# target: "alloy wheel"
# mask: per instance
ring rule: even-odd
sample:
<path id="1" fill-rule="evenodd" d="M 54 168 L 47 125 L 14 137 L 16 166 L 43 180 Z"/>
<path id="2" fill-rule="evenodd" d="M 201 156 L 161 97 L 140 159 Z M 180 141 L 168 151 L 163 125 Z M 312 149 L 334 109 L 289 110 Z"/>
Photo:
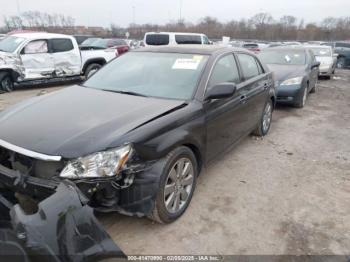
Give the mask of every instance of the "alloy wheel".
<path id="1" fill-rule="evenodd" d="M 190 159 L 186 158 L 181 158 L 176 162 L 170 170 L 166 180 L 164 191 L 164 203 L 166 208 L 169 213 L 176 213 L 183 209 L 186 205 L 189 200 L 191 192 L 193 187 L 194 179 L 194 170 L 193 165 Z"/>
<path id="2" fill-rule="evenodd" d="M 272 107 L 270 103 L 267 103 L 267 104 L 264 111 L 263 120 L 263 131 L 265 134 L 268 130 L 270 126 L 272 118 Z"/>

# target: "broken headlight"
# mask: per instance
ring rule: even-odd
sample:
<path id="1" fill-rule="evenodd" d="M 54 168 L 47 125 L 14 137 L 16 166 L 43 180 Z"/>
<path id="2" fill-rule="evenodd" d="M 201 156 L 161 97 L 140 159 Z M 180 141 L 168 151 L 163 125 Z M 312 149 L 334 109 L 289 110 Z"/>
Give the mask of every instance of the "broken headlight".
<path id="1" fill-rule="evenodd" d="M 92 178 L 104 178 L 118 176 L 125 165 L 131 154 L 132 150 L 131 145 L 127 145 L 122 147 L 111 150 L 100 152 L 76 159 L 69 162 L 63 170 L 59 177 L 71 179 Z"/>

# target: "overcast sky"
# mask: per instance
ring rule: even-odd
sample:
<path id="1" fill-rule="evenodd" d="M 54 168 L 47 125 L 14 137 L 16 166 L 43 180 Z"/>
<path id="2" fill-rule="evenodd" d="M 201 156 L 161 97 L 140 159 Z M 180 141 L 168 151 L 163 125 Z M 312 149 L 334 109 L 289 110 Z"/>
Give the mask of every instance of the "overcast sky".
<path id="1" fill-rule="evenodd" d="M 128 0 L 10 0 L 0 0 L 0 24 L 3 24 L 2 17 L 5 15 L 13 15 L 29 10 L 36 10 L 51 13 L 59 13 L 70 15 L 76 19 L 76 25 L 101 26 L 109 26 L 112 22 L 121 26 L 126 26 L 133 21 L 133 6 L 135 11 L 135 23 L 165 23 L 170 21 L 179 19 L 180 15 L 180 4 L 182 1 L 182 16 L 186 21 L 197 22 L 200 18 L 208 15 L 216 17 L 221 21 L 224 22 L 234 19 L 248 18 L 259 12 L 269 12 L 276 19 L 286 14 L 295 16 L 298 18 L 304 18 L 305 22 L 318 22 L 328 16 L 332 16 L 337 17 L 350 15 L 350 0 L 238 0 Z"/>

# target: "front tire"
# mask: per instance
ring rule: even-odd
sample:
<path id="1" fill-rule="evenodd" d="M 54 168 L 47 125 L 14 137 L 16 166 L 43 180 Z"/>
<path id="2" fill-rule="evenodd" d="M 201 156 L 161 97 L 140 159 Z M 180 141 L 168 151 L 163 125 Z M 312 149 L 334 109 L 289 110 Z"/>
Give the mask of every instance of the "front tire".
<path id="1" fill-rule="evenodd" d="M 269 100 L 265 105 L 263 113 L 258 125 L 257 129 L 253 131 L 253 135 L 255 135 L 261 137 L 265 136 L 269 132 L 271 125 L 272 119 L 273 105 L 272 100 Z"/>
<path id="2" fill-rule="evenodd" d="M 170 223 L 181 217 L 186 210 L 192 198 L 195 188 L 198 175 L 198 166 L 196 158 L 193 152 L 187 147 L 182 146 L 170 152 L 166 158 L 166 162 L 161 176 L 158 194 L 157 195 L 154 208 L 149 218 L 159 223 Z"/>
<path id="3" fill-rule="evenodd" d="M 5 92 L 12 92 L 14 89 L 14 83 L 9 73 L 5 72 L 1 72 L 3 73 L 0 73 L 0 90 L 4 91 Z"/>
<path id="4" fill-rule="evenodd" d="M 308 88 L 309 87 L 305 86 L 303 91 L 303 95 L 299 98 L 299 100 L 295 105 L 295 107 L 299 108 L 303 108 L 305 106 L 308 94 Z"/>
<path id="5" fill-rule="evenodd" d="M 339 57 L 341 58 L 338 58 L 337 62 L 336 67 L 340 69 L 344 69 L 345 67 L 345 61 L 346 61 L 344 57 Z"/>

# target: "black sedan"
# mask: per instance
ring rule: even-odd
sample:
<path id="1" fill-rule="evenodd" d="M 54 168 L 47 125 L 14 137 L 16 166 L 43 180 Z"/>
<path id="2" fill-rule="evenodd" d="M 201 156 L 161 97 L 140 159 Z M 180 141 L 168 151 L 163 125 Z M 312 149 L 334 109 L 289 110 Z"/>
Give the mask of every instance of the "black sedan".
<path id="1" fill-rule="evenodd" d="M 282 103 L 291 104 L 299 108 L 304 107 L 308 94 L 316 92 L 320 62 L 317 62 L 315 56 L 310 49 L 302 47 L 278 47 L 263 50 L 259 55 L 259 57 L 275 75 L 276 81 L 275 85 L 277 89 L 277 102 Z"/>
<path id="2" fill-rule="evenodd" d="M 0 185 L 14 192 L 21 192 L 38 200 L 49 196 L 58 184 L 66 180 L 74 182 L 89 201 L 89 205 L 100 211 L 118 211 L 124 214 L 146 216 L 163 223 L 172 222 L 183 214 L 190 202 L 196 185 L 197 178 L 203 166 L 251 132 L 261 137 L 269 132 L 275 100 L 274 81 L 270 72 L 264 67 L 256 56 L 248 51 L 221 47 L 199 47 L 198 46 L 146 48 L 131 52 L 114 60 L 81 85 L 74 86 L 60 91 L 26 101 L 0 114 Z"/>

